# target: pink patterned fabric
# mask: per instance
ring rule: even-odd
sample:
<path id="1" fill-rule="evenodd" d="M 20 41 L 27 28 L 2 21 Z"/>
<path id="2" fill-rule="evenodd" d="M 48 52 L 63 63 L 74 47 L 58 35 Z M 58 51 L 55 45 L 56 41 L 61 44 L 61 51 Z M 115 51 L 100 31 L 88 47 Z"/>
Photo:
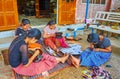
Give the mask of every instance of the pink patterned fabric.
<path id="1" fill-rule="evenodd" d="M 16 73 L 23 75 L 29 76 L 33 76 L 39 74 L 40 74 L 45 71 L 47 71 L 53 68 L 57 65 L 57 61 L 56 61 L 55 57 L 51 56 L 47 54 L 42 54 L 43 57 L 41 61 L 37 63 L 32 62 L 28 67 L 26 67 L 22 64 L 17 67 L 18 68 L 13 68 L 13 71 L 14 69 Z"/>
<path id="2" fill-rule="evenodd" d="M 64 39 L 64 38 L 59 39 L 55 38 L 60 41 L 61 48 L 62 47 L 67 48 L 68 46 Z"/>
<path id="3" fill-rule="evenodd" d="M 48 46 L 53 49 L 55 50 L 57 48 L 55 44 L 55 39 L 57 38 L 53 37 L 48 37 L 50 38 L 44 38 L 44 42 L 46 46 Z"/>

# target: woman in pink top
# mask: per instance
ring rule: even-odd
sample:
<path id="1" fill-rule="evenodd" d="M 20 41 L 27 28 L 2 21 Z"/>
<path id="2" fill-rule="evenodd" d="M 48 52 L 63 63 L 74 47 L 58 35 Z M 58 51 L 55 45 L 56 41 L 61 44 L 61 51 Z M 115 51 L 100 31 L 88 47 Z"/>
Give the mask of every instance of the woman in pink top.
<path id="1" fill-rule="evenodd" d="M 68 47 L 64 39 L 65 38 L 58 38 L 60 39 L 56 38 L 56 37 L 55 33 L 58 32 L 57 28 L 56 27 L 56 23 L 53 21 L 49 21 L 45 28 L 44 29 L 43 36 L 45 45 L 49 47 L 55 51 L 57 54 L 59 51 L 59 49 L 57 48 L 62 47 Z"/>

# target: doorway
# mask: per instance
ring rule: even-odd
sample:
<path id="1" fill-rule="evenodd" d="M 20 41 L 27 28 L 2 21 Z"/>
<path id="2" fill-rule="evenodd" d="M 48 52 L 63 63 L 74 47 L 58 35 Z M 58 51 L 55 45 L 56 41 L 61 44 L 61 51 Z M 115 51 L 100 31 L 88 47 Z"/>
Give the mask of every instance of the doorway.
<path id="1" fill-rule="evenodd" d="M 36 5 L 36 15 L 38 18 L 47 17 L 45 18 L 50 18 L 56 20 L 56 16 L 57 4 L 57 0 L 36 0 L 35 7 Z"/>
<path id="2" fill-rule="evenodd" d="M 49 19 L 51 11 L 50 8 L 51 10 L 50 5 L 50 0 L 39 0 L 39 6 L 40 16 L 43 17 L 48 17 Z"/>
<path id="3" fill-rule="evenodd" d="M 34 26 L 40 25 L 47 24 L 48 21 L 52 19 L 55 20 L 56 20 L 56 14 L 54 14 L 54 9 L 57 5 L 57 0 L 17 0 L 18 13 L 19 17 L 19 20 L 20 22 L 23 18 L 27 18 L 31 21 L 31 25 Z M 54 17 L 52 16 L 55 15 Z"/>
<path id="4" fill-rule="evenodd" d="M 24 14 L 26 16 L 35 16 L 35 0 L 17 0 L 18 13 L 19 15 Z"/>

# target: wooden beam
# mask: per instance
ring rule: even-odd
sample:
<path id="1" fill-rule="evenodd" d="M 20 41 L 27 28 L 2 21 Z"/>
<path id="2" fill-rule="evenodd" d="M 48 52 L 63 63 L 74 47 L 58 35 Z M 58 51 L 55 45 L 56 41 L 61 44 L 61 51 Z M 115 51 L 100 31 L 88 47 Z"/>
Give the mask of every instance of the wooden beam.
<path id="1" fill-rule="evenodd" d="M 106 7 L 106 11 L 109 12 L 111 7 L 112 0 L 107 0 Z"/>

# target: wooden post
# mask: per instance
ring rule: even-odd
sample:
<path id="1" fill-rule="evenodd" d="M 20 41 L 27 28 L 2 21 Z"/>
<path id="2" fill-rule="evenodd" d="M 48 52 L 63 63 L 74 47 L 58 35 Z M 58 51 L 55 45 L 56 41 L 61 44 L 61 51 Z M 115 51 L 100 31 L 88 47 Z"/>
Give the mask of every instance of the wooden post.
<path id="1" fill-rule="evenodd" d="M 39 4 L 39 0 L 35 0 L 35 5 L 36 17 L 39 18 L 40 16 Z"/>
<path id="2" fill-rule="evenodd" d="M 111 7 L 112 0 L 107 0 L 106 7 L 106 11 L 109 12 Z"/>

